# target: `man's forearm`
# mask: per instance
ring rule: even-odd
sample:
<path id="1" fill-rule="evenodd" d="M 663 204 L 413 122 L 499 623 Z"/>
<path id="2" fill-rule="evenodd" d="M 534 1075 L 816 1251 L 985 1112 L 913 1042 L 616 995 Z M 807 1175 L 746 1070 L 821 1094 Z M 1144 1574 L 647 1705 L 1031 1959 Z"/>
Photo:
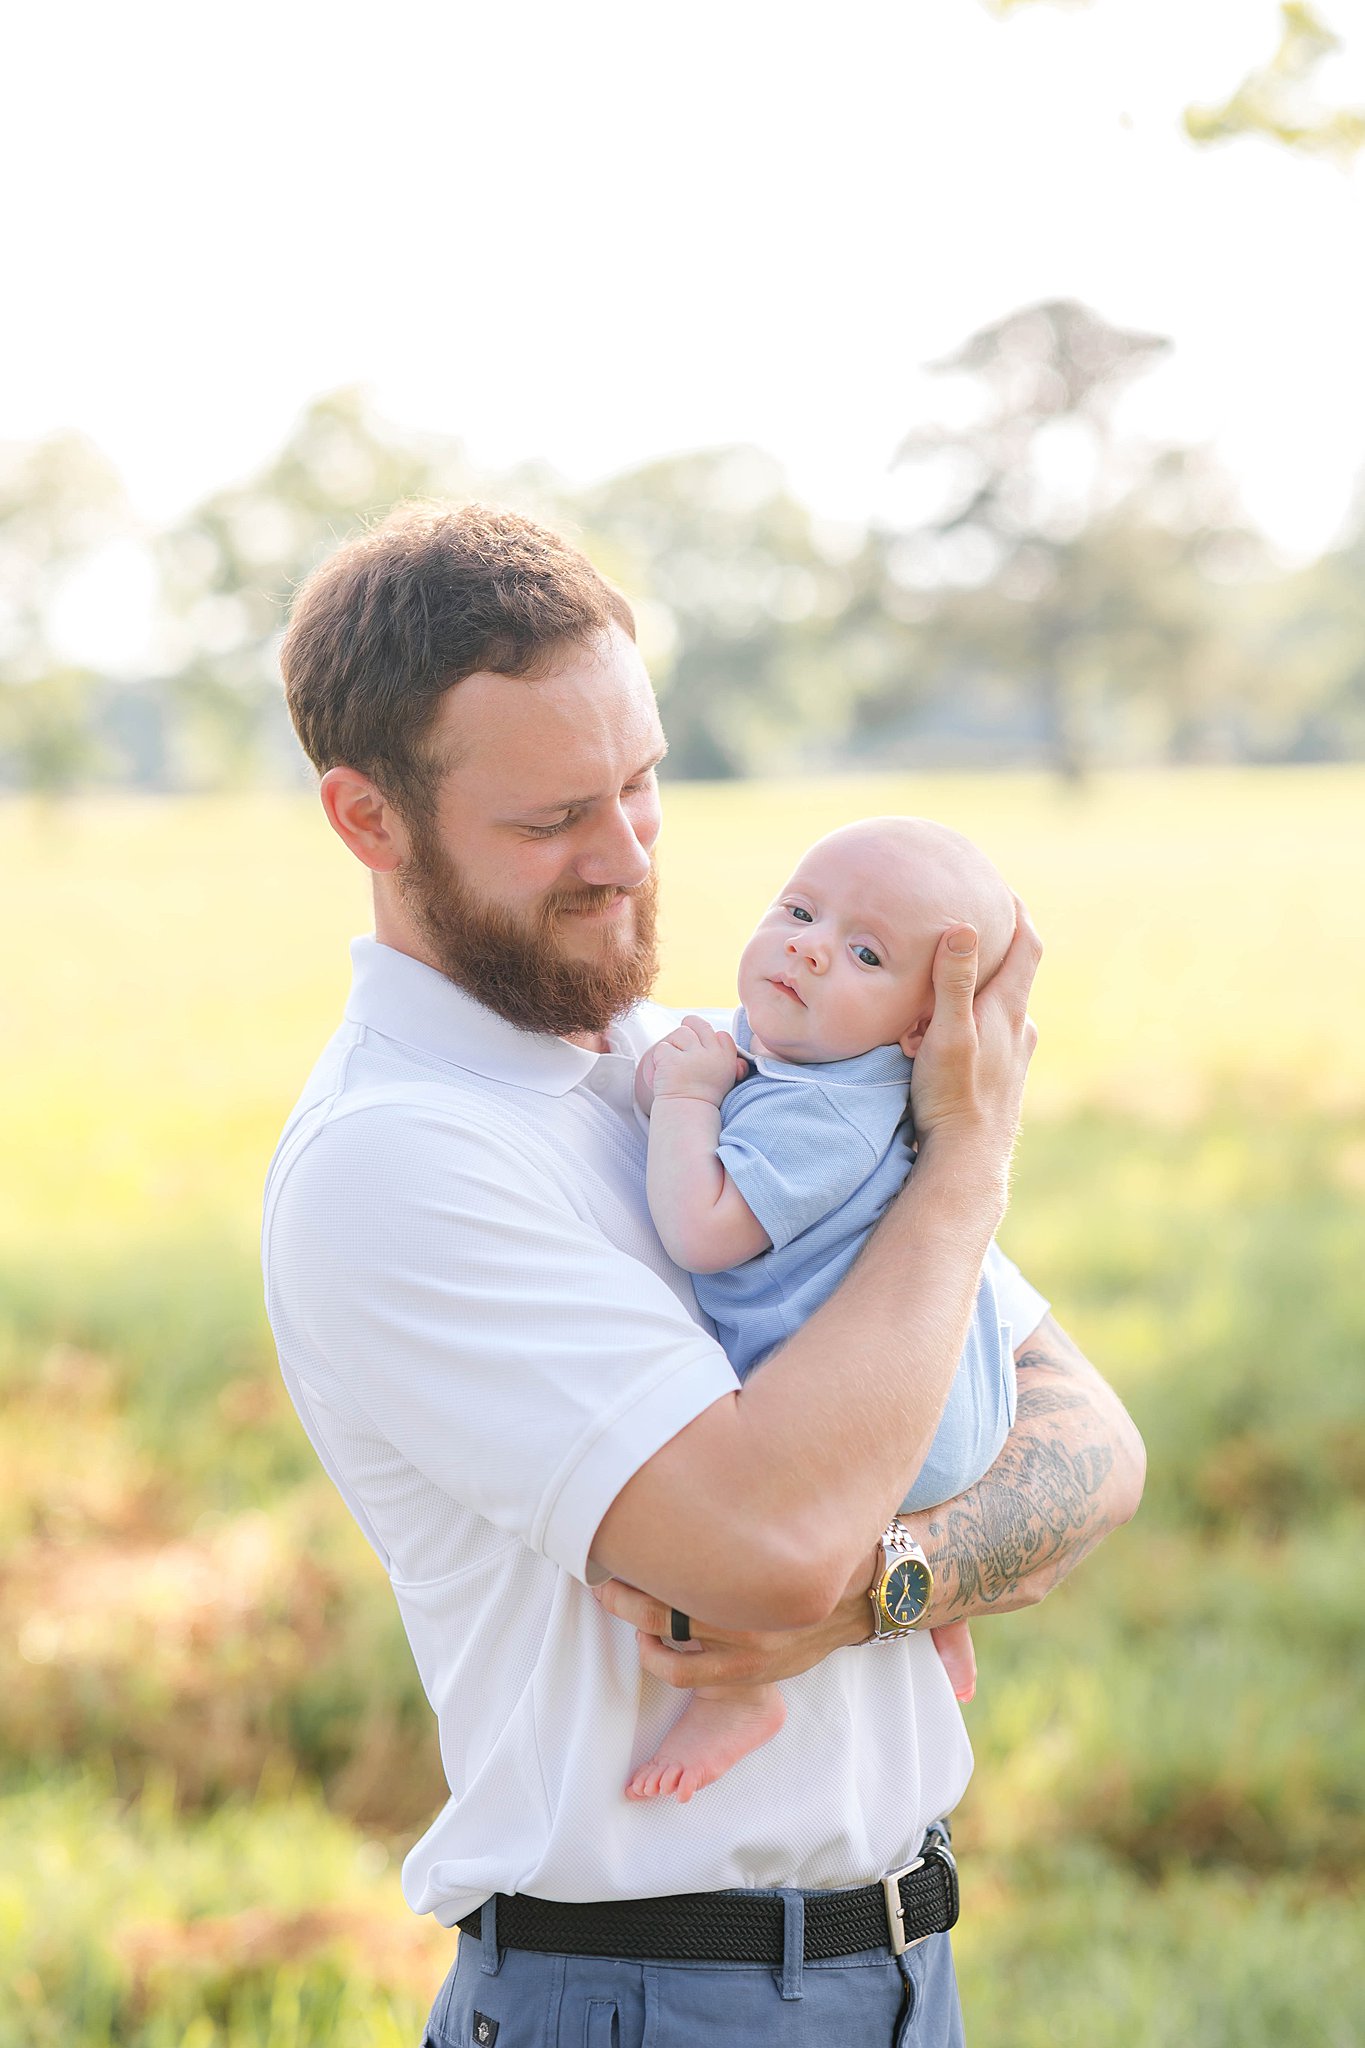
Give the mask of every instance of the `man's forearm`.
<path id="1" fill-rule="evenodd" d="M 922 1162 L 868 1241 L 842 1286 L 744 1383 L 742 1422 L 753 1438 L 743 1464 L 754 1473 L 747 1485 L 768 1490 L 771 1513 L 798 1534 L 797 1515 L 805 1515 L 805 1534 L 823 1528 L 850 1568 L 879 1533 L 930 1449 L 973 1314 L 981 1264 L 999 1213 L 999 1169 L 959 1172 L 937 1157 Z M 849 1536 L 861 1524 L 864 1538 L 849 1549 Z"/>
<path id="2" fill-rule="evenodd" d="M 1022 1608 L 1039 1602 L 1108 1534 L 1136 1512 L 1145 1474 L 1145 1455 L 1140 1436 L 1117 1397 L 1050 1315 L 1017 1356 L 1018 1394 L 1015 1424 L 997 1461 L 977 1484 L 946 1504 L 904 1517 L 924 1548 L 934 1574 L 931 1620 L 936 1623 Z"/>
<path id="3" fill-rule="evenodd" d="M 594 1562 L 688 1611 L 733 1629 L 813 1623 L 834 1611 L 850 1573 L 860 1566 L 931 1445 L 974 1306 L 982 1260 L 1002 1207 L 1003 1159 L 997 1148 L 945 1147 L 918 1166 L 835 1293 L 727 1400 L 718 1400 L 668 1442 L 622 1490 L 603 1520 L 591 1550 Z"/>
<path id="4" fill-rule="evenodd" d="M 600 1521 L 590 1552 L 596 1565 L 692 1614 L 709 1615 L 732 1629 L 816 1624 L 829 1618 L 930 1448 L 974 1308 L 982 1261 L 1001 1214 L 1024 1074 L 1035 1037 L 1025 1004 L 1040 949 L 1023 911 L 1004 964 L 977 997 L 975 933 L 960 925 L 944 933 L 934 957 L 935 1013 L 916 1060 L 915 1107 L 921 1146 L 915 1172 L 889 1207 L 836 1292 L 734 1393 L 713 1400 L 628 1479 Z"/>
<path id="5" fill-rule="evenodd" d="M 1020 1379 L 1016 1423 L 999 1458 L 979 1483 L 943 1506 L 901 1517 L 924 1546 L 936 1578 L 928 1621 L 936 1625 L 1035 1605 L 1109 1533 L 1133 1515 L 1142 1491 L 1146 1460 L 1139 1434 L 1114 1393 L 1050 1316 L 1016 1356 Z M 603 1605 L 642 1630 L 641 1657 L 647 1669 L 676 1687 L 782 1679 L 809 1669 L 836 1649 L 864 1643 L 872 1632 L 868 1593 L 882 1555 L 869 1549 L 850 1577 L 839 1607 L 825 1620 L 808 1628 L 746 1634 L 693 1621 L 693 1635 L 705 1643 L 704 1655 L 682 1657 L 658 1639 L 669 1627 L 668 1607 L 629 1585 L 602 1588 Z M 894 1648 L 880 1647 L 869 1655 L 895 1655 Z"/>

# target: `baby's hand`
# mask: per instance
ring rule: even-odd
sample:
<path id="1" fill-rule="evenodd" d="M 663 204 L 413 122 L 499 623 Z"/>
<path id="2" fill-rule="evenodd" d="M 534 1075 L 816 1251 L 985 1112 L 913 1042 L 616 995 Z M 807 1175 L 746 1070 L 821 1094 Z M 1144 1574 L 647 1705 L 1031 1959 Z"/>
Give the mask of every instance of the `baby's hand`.
<path id="1" fill-rule="evenodd" d="M 687 1098 L 706 1101 L 719 1106 L 732 1086 L 747 1073 L 747 1064 L 729 1032 L 717 1031 L 699 1016 L 690 1016 L 645 1056 L 646 1061 L 653 1058 L 652 1101 L 667 1098 Z"/>
<path id="2" fill-rule="evenodd" d="M 640 1110 L 646 1117 L 650 1115 L 654 1101 L 656 1060 L 658 1045 L 650 1048 L 642 1057 L 637 1065 L 634 1088 L 635 1100 Z"/>

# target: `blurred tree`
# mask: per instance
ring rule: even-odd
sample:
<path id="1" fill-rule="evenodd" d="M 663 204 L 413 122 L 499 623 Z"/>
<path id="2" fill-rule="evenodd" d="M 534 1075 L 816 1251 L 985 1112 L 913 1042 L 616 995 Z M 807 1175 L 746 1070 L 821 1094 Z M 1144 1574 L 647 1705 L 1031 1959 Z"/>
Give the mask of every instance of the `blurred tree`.
<path id="1" fill-rule="evenodd" d="M 1098 521 L 1093 539 L 1105 569 L 1116 631 L 1108 653 L 1104 694 L 1127 711 L 1124 751 L 1155 753 L 1178 762 L 1225 757 L 1238 751 L 1241 707 L 1273 686 L 1273 674 L 1255 625 L 1276 580 L 1265 544 L 1245 523 L 1228 480 L 1209 456 L 1199 451 L 1158 450 L 1110 514 Z"/>
<path id="2" fill-rule="evenodd" d="M 1091 754 L 1096 714 L 1124 676 L 1135 687 L 1134 641 L 1182 644 L 1193 626 L 1150 603 L 1154 574 L 1138 578 L 1133 547 L 1150 481 L 1134 486 L 1129 459 L 1114 449 L 1111 413 L 1124 388 L 1167 350 L 1164 338 L 1115 328 L 1075 301 L 1051 301 L 1020 310 L 974 334 L 960 349 L 930 368 L 966 381 L 972 405 L 964 425 L 918 429 L 903 442 L 896 461 L 916 472 L 929 515 L 886 552 L 890 580 L 933 596 L 924 623 L 926 653 L 941 673 L 1004 680 L 1028 697 L 1039 719 L 1050 759 L 1063 776 L 1079 776 Z"/>
<path id="3" fill-rule="evenodd" d="M 863 554 L 840 545 L 791 494 L 775 460 L 751 447 L 728 447 L 668 458 L 637 468 L 584 493 L 576 503 L 588 552 L 637 602 L 641 642 L 658 687 L 670 740 L 669 772 L 675 776 L 724 778 L 793 764 L 818 741 L 843 735 L 854 698 L 845 632 L 855 626 Z"/>
<path id="4" fill-rule="evenodd" d="M 1365 145 L 1365 109 L 1326 105 L 1313 91 L 1320 65 L 1343 46 L 1341 39 L 1323 20 L 1319 11 L 1302 0 L 1289 0 L 1281 6 L 1281 35 L 1277 47 L 1265 64 L 1252 70 L 1222 105 L 1189 107 L 1185 115 L 1185 129 L 1195 142 L 1210 143 L 1248 134 L 1260 134 L 1296 150 L 1346 163 Z"/>
<path id="5" fill-rule="evenodd" d="M 1040 0 L 980 0 L 986 11 L 998 18 L 1003 19 L 1026 6 L 1040 4 Z M 1072 9 L 1089 7 L 1091 0 L 1046 0 L 1046 4 Z"/>
<path id="6" fill-rule="evenodd" d="M 1241 749 L 1255 759 L 1318 759 L 1359 758 L 1365 751 L 1365 485 L 1363 481 L 1346 532 L 1337 548 L 1274 585 L 1261 616 L 1267 685 L 1248 700 Z"/>
<path id="7" fill-rule="evenodd" d="M 635 602 L 642 644 L 666 704 L 674 774 L 719 777 L 908 758 L 996 763 L 1045 756 L 1073 777 L 1093 758 L 1310 758 L 1365 751 L 1365 508 L 1346 542 L 1308 570 L 1272 576 L 1262 545 L 1241 526 L 1226 483 L 1198 451 L 1136 449 L 1115 435 L 1116 399 L 1167 346 L 1159 338 L 1113 328 L 1083 307 L 1061 300 L 1024 309 L 982 330 L 935 368 L 958 381 L 957 425 L 919 430 L 900 449 L 901 474 L 921 499 L 896 529 L 833 529 L 795 500 L 776 461 L 749 447 L 715 449 L 657 461 L 572 496 L 543 468 L 476 477 L 458 444 L 404 434 L 376 418 L 357 392 L 332 393 L 307 409 L 278 455 L 244 482 L 212 495 L 158 542 L 164 616 L 159 672 L 128 681 L 93 675 L 61 652 L 59 627 L 88 568 L 131 527 L 117 478 L 85 443 L 64 437 L 0 457 L 0 781 L 54 791 L 99 778 L 159 789 L 297 777 L 302 767 L 279 693 L 276 645 L 296 583 L 353 525 L 404 497 L 487 495 L 572 530 Z"/>
<path id="8" fill-rule="evenodd" d="M 66 581 L 100 549 L 129 529 L 129 515 L 121 483 L 104 458 L 81 436 L 63 433 L 26 447 L 0 449 L 0 763 L 20 785 L 48 795 L 59 794 L 87 776 L 100 759 L 89 712 L 99 681 L 90 671 L 62 660 L 53 650 L 52 615 Z"/>
<path id="9" fill-rule="evenodd" d="M 1190 106 L 1183 117 L 1186 134 L 1196 143 L 1207 144 L 1255 133 L 1295 150 L 1348 163 L 1365 143 L 1365 109 L 1328 104 L 1314 92 L 1321 65 L 1342 47 L 1342 39 L 1323 18 L 1320 10 L 1302 0 L 1283 0 L 1279 43 L 1264 64 L 1253 68 L 1222 104 L 1214 106 Z M 1042 0 L 981 0 L 989 12 L 1001 19 Z M 1047 5 L 1086 6 L 1090 0 L 1047 0 Z"/>
<path id="10" fill-rule="evenodd" d="M 282 731 L 276 654 L 292 592 L 317 562 L 355 527 L 408 497 L 468 495 L 475 477 L 458 443 L 402 434 L 376 417 L 361 391 L 343 390 L 323 396 L 307 407 L 278 454 L 248 481 L 212 495 L 163 538 L 160 549 L 167 628 L 164 661 L 179 714 L 184 774 L 193 783 L 242 781 L 256 771 L 265 736 Z"/>

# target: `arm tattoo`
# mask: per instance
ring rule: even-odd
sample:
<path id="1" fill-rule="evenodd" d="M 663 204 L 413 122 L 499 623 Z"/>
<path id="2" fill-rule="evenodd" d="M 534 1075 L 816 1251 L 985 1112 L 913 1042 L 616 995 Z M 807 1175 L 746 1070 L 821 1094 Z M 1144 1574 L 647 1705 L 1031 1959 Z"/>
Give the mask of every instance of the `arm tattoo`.
<path id="1" fill-rule="evenodd" d="M 995 1465 L 967 1492 L 914 1520 L 935 1576 L 933 1619 L 943 1621 L 1031 1604 L 1058 1583 L 1117 1522 L 1105 1490 L 1115 1466 L 1116 1439 L 1102 1380 L 1050 1317 L 1017 1359 L 1018 1391 L 1015 1425 Z"/>

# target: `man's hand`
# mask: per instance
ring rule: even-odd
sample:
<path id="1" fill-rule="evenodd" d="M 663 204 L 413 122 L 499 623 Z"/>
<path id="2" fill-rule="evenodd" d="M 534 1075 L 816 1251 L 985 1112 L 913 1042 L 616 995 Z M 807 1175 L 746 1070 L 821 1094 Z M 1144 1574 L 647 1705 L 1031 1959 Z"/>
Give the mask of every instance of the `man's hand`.
<path id="1" fill-rule="evenodd" d="M 603 1608 L 636 1627 L 642 1667 L 676 1688 L 730 1684 L 747 1685 L 790 1678 L 824 1660 L 833 1649 L 864 1642 L 870 1633 L 870 1612 L 866 1589 L 857 1590 L 827 1623 L 805 1630 L 743 1633 L 712 1628 L 693 1622 L 691 1641 L 677 1646 L 670 1639 L 670 1610 L 637 1589 L 614 1580 L 592 1590 Z M 969 1625 L 959 1620 L 931 1630 L 932 1638 L 959 1702 L 973 1698 L 976 1682 L 976 1661 Z M 880 1654 L 894 1654 L 889 1646 Z"/>
<path id="2" fill-rule="evenodd" d="M 690 1015 L 653 1048 L 652 1102 L 665 1098 L 700 1100 L 719 1107 L 727 1093 L 748 1070 L 730 1033 L 716 1030 L 700 1016 Z"/>
<path id="3" fill-rule="evenodd" d="M 950 1503 L 901 1517 L 924 1547 L 934 1574 L 930 1629 L 960 1699 L 970 1644 L 947 1634 L 956 1622 L 1039 1603 L 1105 1536 L 1135 1513 L 1142 1492 L 1146 1460 L 1140 1436 L 1114 1393 L 1050 1316 L 1016 1353 L 1019 1382 L 1016 1422 L 997 1461 L 976 1485 Z M 868 1593 L 883 1560 L 879 1545 L 860 1562 L 833 1614 L 815 1626 L 784 1631 L 738 1632 L 692 1620 L 692 1634 L 704 1653 L 687 1655 L 659 1640 L 669 1634 L 670 1608 L 616 1579 L 594 1590 L 604 1608 L 637 1627 L 643 1668 L 673 1687 L 779 1680 L 811 1668 L 836 1648 L 865 1644 L 872 1629 Z M 878 1645 L 867 1654 L 894 1656 L 896 1645 Z"/>
<path id="4" fill-rule="evenodd" d="M 670 1608 L 622 1581 L 610 1580 L 592 1590 L 603 1609 L 636 1627 L 641 1666 L 666 1684 L 679 1688 L 721 1684 L 750 1684 L 790 1678 L 821 1663 L 834 1649 L 867 1639 L 872 1617 L 865 1587 L 860 1601 L 843 1604 L 827 1621 L 813 1627 L 781 1631 L 749 1632 L 726 1630 L 693 1620 L 689 1645 L 673 1645 L 669 1640 Z"/>
<path id="5" fill-rule="evenodd" d="M 915 1061 L 910 1094 L 916 1131 L 922 1145 L 931 1144 L 937 1131 L 983 1136 L 997 1154 L 1014 1139 L 1027 1067 L 1037 1037 L 1027 1011 L 1028 996 L 1043 948 L 1022 904 L 1016 897 L 1016 930 L 1003 964 L 982 991 L 976 992 L 977 938 L 972 926 L 958 926 L 944 933 L 933 962 L 934 1012 Z"/>

